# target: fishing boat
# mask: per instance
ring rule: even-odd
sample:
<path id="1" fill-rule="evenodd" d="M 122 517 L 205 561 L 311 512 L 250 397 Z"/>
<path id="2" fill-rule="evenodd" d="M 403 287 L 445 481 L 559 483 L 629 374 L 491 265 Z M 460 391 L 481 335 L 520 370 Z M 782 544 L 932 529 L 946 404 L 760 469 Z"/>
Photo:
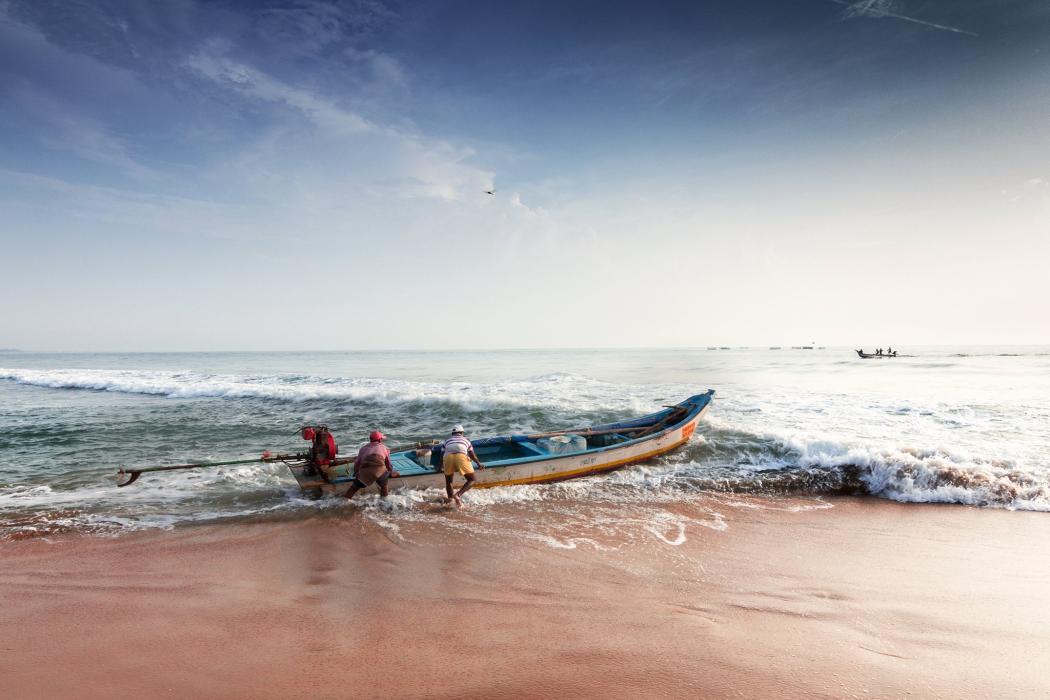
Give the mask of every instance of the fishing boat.
<path id="1" fill-rule="evenodd" d="M 861 359 L 867 359 L 884 359 L 882 358 L 890 359 L 898 357 L 897 353 L 889 354 L 885 354 L 867 353 L 862 350 L 858 349 L 855 351 Z"/>
<path id="2" fill-rule="evenodd" d="M 521 434 L 471 439 L 476 455 L 487 468 L 475 472 L 475 488 L 542 483 L 575 478 L 612 470 L 648 460 L 676 449 L 690 439 L 699 421 L 709 408 L 715 391 L 709 390 L 658 412 L 628 421 L 534 434 Z M 444 488 L 439 459 L 432 459 L 435 445 L 421 445 L 391 452 L 391 465 L 401 475 L 389 481 L 390 490 Z M 288 466 L 304 492 L 341 495 L 348 490 L 353 479 L 352 465 L 343 465 L 326 483 L 304 465 L 292 463 Z"/>
<path id="3" fill-rule="evenodd" d="M 519 434 L 471 439 L 476 455 L 486 468 L 476 471 L 475 487 L 493 487 L 551 482 L 595 474 L 646 461 L 669 452 L 686 443 L 709 408 L 715 392 L 710 390 L 646 416 L 619 422 L 531 434 Z M 261 458 L 219 463 L 122 469 L 119 473 L 126 487 L 146 472 L 261 462 L 286 464 L 302 490 L 311 495 L 344 495 L 353 481 L 353 457 L 333 459 L 324 476 L 310 464 L 305 454 L 275 455 L 266 452 Z M 390 490 L 444 488 L 444 479 L 437 454 L 438 442 L 391 449 L 391 465 L 400 475 L 389 480 Z M 368 491 L 378 490 L 374 484 Z"/>

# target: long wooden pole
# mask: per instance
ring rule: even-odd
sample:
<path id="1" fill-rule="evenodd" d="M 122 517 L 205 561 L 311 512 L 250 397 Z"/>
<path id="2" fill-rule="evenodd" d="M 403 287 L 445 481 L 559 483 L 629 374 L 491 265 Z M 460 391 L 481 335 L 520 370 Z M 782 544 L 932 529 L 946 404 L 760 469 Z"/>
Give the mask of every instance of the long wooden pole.
<path id="1" fill-rule="evenodd" d="M 539 433 L 526 435 L 526 438 L 530 440 L 561 435 L 570 434 L 580 435 L 584 437 L 620 433 L 631 433 L 646 430 L 652 426 L 641 426 L 632 428 L 618 428 L 595 430 L 589 428 L 577 429 L 571 429 Z"/>
<path id="2" fill-rule="evenodd" d="M 266 463 L 296 461 L 303 461 L 309 458 L 307 453 L 285 454 L 272 455 L 266 452 L 258 458 L 226 461 L 175 465 L 151 466 L 131 469 L 125 468 L 118 469 L 118 478 L 127 477 L 125 481 L 117 483 L 118 487 L 125 487 L 135 482 L 144 473 L 194 469 L 257 463 Z M 332 459 L 329 466 L 341 466 L 354 462 L 354 456 Z M 390 448 L 391 452 L 401 451 L 426 446 L 431 446 L 430 443 L 414 443 L 413 445 L 394 447 Z"/>
<path id="3" fill-rule="evenodd" d="M 272 462 L 305 459 L 306 454 L 282 455 L 273 455 L 265 454 L 257 458 L 204 463 L 196 463 L 177 465 L 153 466 L 131 469 L 121 468 L 118 472 L 118 477 L 129 476 L 126 482 L 118 483 L 118 487 L 123 487 L 135 482 L 142 473 L 193 469 L 256 463 L 262 462 L 267 463 Z"/>

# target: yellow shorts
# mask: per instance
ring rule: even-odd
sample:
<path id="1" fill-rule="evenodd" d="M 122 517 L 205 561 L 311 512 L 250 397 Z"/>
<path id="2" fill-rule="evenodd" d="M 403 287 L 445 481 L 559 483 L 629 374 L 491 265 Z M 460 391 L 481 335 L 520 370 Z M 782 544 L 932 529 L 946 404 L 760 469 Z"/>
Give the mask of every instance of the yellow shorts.
<path id="1" fill-rule="evenodd" d="M 452 475 L 456 473 L 465 475 L 474 473 L 474 469 L 468 455 L 464 454 L 445 454 L 442 461 L 443 471 L 445 475 Z"/>

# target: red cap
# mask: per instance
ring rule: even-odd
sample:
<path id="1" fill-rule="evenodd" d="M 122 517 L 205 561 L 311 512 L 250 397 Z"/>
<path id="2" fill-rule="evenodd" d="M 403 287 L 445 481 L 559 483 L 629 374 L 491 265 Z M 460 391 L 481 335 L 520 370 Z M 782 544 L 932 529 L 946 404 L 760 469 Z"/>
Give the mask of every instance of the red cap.
<path id="1" fill-rule="evenodd" d="M 302 432 L 302 436 L 304 440 L 312 440 L 315 438 L 316 434 L 315 430 L 310 427 L 305 427 Z"/>
<path id="2" fill-rule="evenodd" d="M 381 441 L 385 439 L 385 436 L 381 432 L 377 430 L 370 433 L 369 437 L 370 441 L 376 442 L 377 441 Z"/>

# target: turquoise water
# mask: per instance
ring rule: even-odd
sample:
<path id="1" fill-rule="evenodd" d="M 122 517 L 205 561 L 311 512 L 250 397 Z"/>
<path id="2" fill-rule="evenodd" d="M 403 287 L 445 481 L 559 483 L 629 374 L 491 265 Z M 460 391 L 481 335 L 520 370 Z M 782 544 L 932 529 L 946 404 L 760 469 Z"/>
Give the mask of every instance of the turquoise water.
<path id="1" fill-rule="evenodd" d="M 913 357 L 860 361 L 851 349 L 426 352 L 60 354 L 0 353 L 0 537 L 21 537 L 69 530 L 105 533 L 222 519 L 306 517 L 314 511 L 356 506 L 302 499 L 282 465 L 262 465 L 145 476 L 131 488 L 115 489 L 114 475 L 118 467 L 253 457 L 265 450 L 297 451 L 304 446 L 295 433 L 301 424 L 323 422 L 331 426 L 345 454 L 379 426 L 395 444 L 443 435 L 453 423 L 464 423 L 472 435 L 541 430 L 639 415 L 712 387 L 718 392 L 710 414 L 689 446 L 652 463 L 570 485 L 498 489 L 474 495 L 477 505 L 538 498 L 580 504 L 639 499 L 669 503 L 711 492 L 790 494 L 815 498 L 828 493 L 860 493 L 907 502 L 942 502 L 1017 509 L 1050 510 L 1050 347 L 906 348 Z M 366 498 L 362 505 L 391 520 L 418 515 L 414 496 L 381 507 Z"/>

